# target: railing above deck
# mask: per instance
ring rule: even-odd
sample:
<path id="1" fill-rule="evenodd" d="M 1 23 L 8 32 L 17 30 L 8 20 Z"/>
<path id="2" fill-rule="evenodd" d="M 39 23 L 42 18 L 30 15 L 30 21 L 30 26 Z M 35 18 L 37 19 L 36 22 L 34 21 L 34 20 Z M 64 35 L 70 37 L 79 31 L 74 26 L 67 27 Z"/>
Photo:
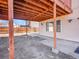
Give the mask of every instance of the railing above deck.
<path id="1" fill-rule="evenodd" d="M 72 12 L 71 6 L 72 0 L 56 0 L 57 4 L 58 5 L 70 13 Z"/>
<path id="2" fill-rule="evenodd" d="M 71 8 L 71 0 L 59 0 L 67 6 L 67 7 Z"/>

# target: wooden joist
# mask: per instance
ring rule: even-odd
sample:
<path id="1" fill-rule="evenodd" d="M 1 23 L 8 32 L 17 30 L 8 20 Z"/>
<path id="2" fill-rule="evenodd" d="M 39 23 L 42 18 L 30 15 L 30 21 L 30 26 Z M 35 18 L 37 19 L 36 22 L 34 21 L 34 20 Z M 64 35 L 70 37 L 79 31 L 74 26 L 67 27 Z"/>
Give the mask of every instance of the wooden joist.
<path id="1" fill-rule="evenodd" d="M 53 16 L 53 15 L 54 12 L 53 11 L 54 10 L 54 7 L 53 6 L 54 6 L 54 0 L 14 0 L 14 18 L 21 18 L 22 19 L 23 18 L 23 19 L 28 19 L 28 20 L 42 21 L 42 20 L 45 20 Z M 6 12 L 6 16 L 7 16 L 7 11 L 8 11 L 8 1 L 7 0 L 0 0 L 0 9 L 3 9 L 3 11 L 2 12 Z M 57 14 L 56 14 L 58 18 L 58 16 L 61 16 L 61 15 L 66 15 L 66 14 L 69 14 L 69 11 L 64 9 L 61 7 L 57 5 L 56 7 Z M 61 1 L 59 1 L 61 3 Z M 21 14 L 19 15 L 19 13 Z M 23 15 L 24 12 L 24 15 Z M 4 14 L 1 14 L 4 15 Z M 20 17 L 19 17 L 20 16 Z M 24 18 L 23 17 L 24 17 Z"/>

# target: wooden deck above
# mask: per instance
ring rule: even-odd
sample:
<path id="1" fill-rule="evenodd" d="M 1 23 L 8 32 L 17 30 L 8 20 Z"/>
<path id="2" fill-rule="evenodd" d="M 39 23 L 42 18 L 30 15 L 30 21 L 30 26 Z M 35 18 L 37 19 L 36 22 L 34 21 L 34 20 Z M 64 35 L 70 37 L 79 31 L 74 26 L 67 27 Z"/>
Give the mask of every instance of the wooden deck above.
<path id="1" fill-rule="evenodd" d="M 46 20 L 50 18 L 53 18 L 53 11 L 54 7 L 53 9 L 54 1 L 55 0 L 14 0 L 14 18 L 17 19 L 21 19 L 35 21 L 41 21 Z M 70 14 L 72 12 L 71 7 L 71 0 L 56 0 L 57 7 L 56 11 L 57 9 L 57 17 L 60 16 Z M 0 19 L 4 19 L 7 20 L 8 18 L 8 3 L 7 2 L 9 1 L 5 0 L 0 0 Z"/>

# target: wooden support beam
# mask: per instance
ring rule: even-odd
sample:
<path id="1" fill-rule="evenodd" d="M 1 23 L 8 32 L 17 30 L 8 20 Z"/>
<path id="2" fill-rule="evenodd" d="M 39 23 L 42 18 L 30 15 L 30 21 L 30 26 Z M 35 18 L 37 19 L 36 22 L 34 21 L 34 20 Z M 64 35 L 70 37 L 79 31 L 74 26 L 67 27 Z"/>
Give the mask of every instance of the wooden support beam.
<path id="1" fill-rule="evenodd" d="M 8 16 L 0 14 L 0 19 L 3 20 L 1 19 L 5 20 L 8 20 Z"/>
<path id="2" fill-rule="evenodd" d="M 14 59 L 14 34 L 13 21 L 13 0 L 8 0 L 8 14 L 9 26 L 9 59 Z"/>
<path id="3" fill-rule="evenodd" d="M 40 13 L 38 12 L 37 11 L 26 8 L 21 7 L 17 5 L 14 5 L 14 7 L 22 10 L 24 10 L 28 11 L 26 10 L 31 11 L 35 13 Z"/>
<path id="4" fill-rule="evenodd" d="M 15 1 L 15 3 L 24 7 L 27 8 L 27 7 L 31 9 L 35 10 L 39 12 L 42 12 L 43 10 L 37 7 L 27 3 L 26 4 L 19 2 Z"/>
<path id="5" fill-rule="evenodd" d="M 27 12 L 33 14 L 33 15 L 37 15 L 39 13 L 35 13 L 31 11 L 28 11 L 27 9 L 27 11 L 19 9 L 14 9 L 14 12 L 18 12 L 27 13 Z"/>
<path id="6" fill-rule="evenodd" d="M 51 5 L 50 1 L 48 2 L 47 2 L 44 0 L 39 0 L 50 7 L 49 10 L 50 11 L 52 12 L 53 10 L 53 6 L 52 8 L 53 5 L 53 1 Z M 61 10 L 58 8 L 57 9 L 58 13 L 56 14 L 61 15 L 59 12 L 60 10 L 62 14 L 62 11 L 65 15 L 65 12 Z"/>
<path id="7" fill-rule="evenodd" d="M 8 8 L 7 4 L 0 4 L 0 7 L 7 8 Z"/>
<path id="8" fill-rule="evenodd" d="M 51 15 L 52 14 L 42 14 L 38 17 L 35 18 L 41 21 L 44 20 L 45 20 L 51 17 L 52 16 L 53 16 L 53 14 Z M 52 17 L 52 18 L 53 18 L 53 17 Z"/>
<path id="9" fill-rule="evenodd" d="M 0 0 L 0 4 L 7 4 L 7 0 L 6 1 L 2 0 Z"/>
<path id="10" fill-rule="evenodd" d="M 20 2 L 15 1 L 15 3 L 26 7 L 26 6 L 32 8 L 33 10 L 37 10 L 42 12 L 37 15 L 38 16 L 34 15 L 36 16 L 32 18 L 31 16 L 32 19 L 36 19 L 36 17 L 41 16 L 39 15 L 43 15 L 42 14 L 47 12 L 49 15 L 50 13 L 46 11 L 49 10 L 49 8 L 46 9 L 48 10 L 45 11 L 39 8 L 38 7 L 40 6 L 36 7 L 33 5 L 31 5 L 31 3 L 35 4 L 35 2 L 30 2 L 30 3 L 29 5 L 26 0 L 26 3 L 27 4 L 24 4 Z M 41 1 L 40 2 L 41 4 Z M 44 2 L 45 2 L 45 1 L 44 0 Z M 47 3 L 48 3 L 48 2 L 47 1 Z"/>
<path id="11" fill-rule="evenodd" d="M 43 12 L 38 14 L 38 15 L 32 18 L 33 19 L 37 18 L 38 17 L 44 13 L 45 13 L 49 10 L 47 10 Z"/>
<path id="12" fill-rule="evenodd" d="M 54 48 L 56 48 L 56 0 L 54 0 Z"/>
<path id="13" fill-rule="evenodd" d="M 22 14 L 22 17 L 24 13 L 24 17 L 25 16 L 29 15 L 29 17 L 32 16 L 36 16 L 38 14 L 27 12 L 29 11 L 23 12 L 25 11 L 15 10 L 14 13 L 17 14 Z"/>
<path id="14" fill-rule="evenodd" d="M 53 7 L 53 2 L 51 5 L 50 0 L 46 1 L 47 0 L 39 0 L 46 5 L 48 5 L 48 8 L 53 8 L 52 5 Z"/>
<path id="15" fill-rule="evenodd" d="M 47 7 L 43 6 L 39 4 L 34 1 L 28 0 L 29 1 L 24 0 L 27 2 L 34 5 L 39 7 L 40 8 L 45 9 L 43 10 L 47 10 Z"/>
<path id="16" fill-rule="evenodd" d="M 27 10 L 29 10 L 36 14 L 37 13 L 37 15 L 34 16 L 33 14 L 33 17 L 29 17 L 29 20 L 31 18 L 32 20 L 38 19 L 39 18 L 39 19 L 44 19 L 44 18 L 46 19 L 49 18 L 49 15 L 51 17 L 51 14 L 53 16 L 53 14 L 52 13 L 53 13 L 53 7 L 52 7 L 54 3 L 55 3 L 48 0 L 44 0 L 42 1 L 43 0 L 37 1 L 37 3 L 35 3 L 36 2 L 36 0 L 29 0 L 29 1 L 25 1 L 25 3 L 24 4 L 20 2 L 18 2 L 16 1 L 14 2 L 15 4 L 14 7 L 17 7 L 15 9 L 18 8 L 18 10 L 22 12 L 23 10 L 26 10 L 25 12 L 27 12 Z M 60 16 L 64 14 L 63 12 L 65 11 L 61 11 L 62 9 L 60 10 L 60 9 L 58 9 L 58 8 L 56 9 L 57 10 L 57 16 Z M 29 16 L 32 15 L 32 13 L 30 11 L 29 14 L 27 15 L 27 13 L 26 13 L 27 16 L 29 15 Z M 44 13 L 46 14 L 43 16 Z M 43 17 L 41 17 L 42 15 Z M 48 16 L 48 17 L 45 17 Z M 50 13 L 50 12 L 52 12 Z M 23 7 L 22 6 L 23 6 Z M 47 7 L 48 6 L 48 7 Z M 38 7 L 39 7 L 39 8 Z M 21 10 L 22 9 L 22 10 Z M 15 12 L 16 13 L 16 12 Z M 41 18 L 40 17 L 41 17 Z"/>
<path id="17" fill-rule="evenodd" d="M 62 9 L 58 7 L 57 10 L 58 11 L 64 14 L 67 14 L 67 12 L 66 12 Z"/>

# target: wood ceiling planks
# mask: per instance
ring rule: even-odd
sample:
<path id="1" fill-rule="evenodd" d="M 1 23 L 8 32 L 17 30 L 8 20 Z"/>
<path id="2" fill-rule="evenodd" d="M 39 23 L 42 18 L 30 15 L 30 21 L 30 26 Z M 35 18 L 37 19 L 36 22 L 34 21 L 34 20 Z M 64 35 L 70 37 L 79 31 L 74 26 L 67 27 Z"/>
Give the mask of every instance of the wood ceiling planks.
<path id="1" fill-rule="evenodd" d="M 34 21 L 40 21 L 45 20 L 51 18 L 53 18 L 53 4 L 54 4 L 53 0 L 52 1 L 50 0 L 14 0 L 14 18 L 25 19 L 31 20 Z M 8 16 L 7 10 L 8 12 L 7 0 L 0 0 L 0 10 L 2 11 L 2 15 L 4 15 Z M 57 5 L 57 16 L 59 16 L 69 14 L 69 12 L 68 12 L 60 7 L 60 6 Z"/>

